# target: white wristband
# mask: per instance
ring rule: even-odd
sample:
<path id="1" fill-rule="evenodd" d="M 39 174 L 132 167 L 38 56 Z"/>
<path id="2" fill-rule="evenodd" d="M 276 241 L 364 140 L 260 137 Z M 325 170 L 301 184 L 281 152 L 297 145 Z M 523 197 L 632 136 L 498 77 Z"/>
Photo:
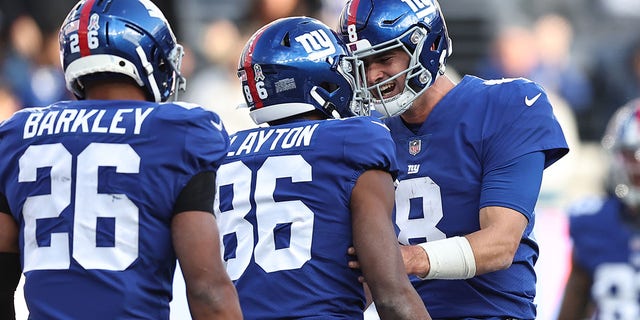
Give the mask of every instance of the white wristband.
<path id="1" fill-rule="evenodd" d="M 476 270 L 475 258 L 469 242 L 465 237 L 456 236 L 450 238 L 417 244 L 426 251 L 430 261 L 430 269 L 427 275 L 419 278 L 424 280 L 429 279 L 467 279 L 475 276 Z"/>

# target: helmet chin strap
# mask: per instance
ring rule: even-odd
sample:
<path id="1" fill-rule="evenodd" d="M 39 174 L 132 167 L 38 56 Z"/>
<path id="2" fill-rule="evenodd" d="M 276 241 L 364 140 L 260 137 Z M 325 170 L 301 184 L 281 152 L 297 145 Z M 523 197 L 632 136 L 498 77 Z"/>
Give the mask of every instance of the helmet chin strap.
<path id="1" fill-rule="evenodd" d="M 341 117 L 338 111 L 337 111 L 335 107 L 332 103 L 328 102 L 323 107 L 325 111 L 326 112 L 330 114 L 331 114 L 334 119 L 341 119 Z"/>
<path id="2" fill-rule="evenodd" d="M 310 93 L 311 97 L 315 100 L 315 102 L 322 106 L 324 112 L 328 115 L 329 115 L 335 119 L 341 119 L 341 117 L 334 104 L 325 100 L 317 91 L 318 88 L 319 87 L 315 86 L 311 89 Z"/>
<path id="3" fill-rule="evenodd" d="M 174 101 L 178 101 L 178 93 L 181 89 L 183 92 L 186 88 L 186 80 L 180 72 L 180 68 L 183 54 L 184 54 L 183 47 L 177 43 L 176 45 L 170 54 L 168 61 L 175 73 L 175 87 L 173 99 Z M 154 69 L 153 67 L 141 46 L 136 47 L 136 51 L 145 70 L 147 79 L 155 101 L 159 103 L 162 99 L 158 85 L 154 76 Z"/>
<path id="4" fill-rule="evenodd" d="M 155 102 L 160 102 L 161 98 L 158 86 L 153 75 L 154 70 L 153 65 L 149 62 L 145 53 L 141 46 L 137 46 L 136 51 L 144 68 L 146 72 L 146 76 L 148 79 L 150 88 L 153 94 Z"/>
<path id="5" fill-rule="evenodd" d="M 382 118 L 392 117 L 400 114 L 406 110 L 411 107 L 414 95 L 409 91 L 405 91 L 392 97 L 387 99 L 383 99 L 379 100 L 374 103 L 375 109 L 381 112 L 385 116 Z"/>

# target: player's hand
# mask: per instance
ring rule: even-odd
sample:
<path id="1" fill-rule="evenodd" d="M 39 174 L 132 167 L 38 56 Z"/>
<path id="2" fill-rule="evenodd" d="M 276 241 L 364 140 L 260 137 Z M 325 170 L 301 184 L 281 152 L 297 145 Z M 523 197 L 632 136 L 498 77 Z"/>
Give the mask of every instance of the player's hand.
<path id="1" fill-rule="evenodd" d="M 417 275 L 423 277 L 426 275 L 429 270 L 429 260 L 427 255 L 423 248 L 419 246 L 415 245 L 400 245 L 400 248 L 406 273 L 410 275 Z"/>
<path id="2" fill-rule="evenodd" d="M 348 264 L 349 268 L 354 269 L 360 271 L 360 265 L 358 259 L 357 261 L 357 256 L 356 251 L 354 247 L 349 247 L 347 253 L 352 259 L 348 261 Z M 366 282 L 363 276 L 359 276 L 358 279 L 360 283 L 366 283 Z"/>
<path id="3" fill-rule="evenodd" d="M 354 247 L 349 247 L 347 252 L 349 256 L 353 259 L 348 262 L 348 266 L 353 269 L 360 269 L 360 265 L 358 259 L 357 261 L 357 256 L 356 251 Z"/>

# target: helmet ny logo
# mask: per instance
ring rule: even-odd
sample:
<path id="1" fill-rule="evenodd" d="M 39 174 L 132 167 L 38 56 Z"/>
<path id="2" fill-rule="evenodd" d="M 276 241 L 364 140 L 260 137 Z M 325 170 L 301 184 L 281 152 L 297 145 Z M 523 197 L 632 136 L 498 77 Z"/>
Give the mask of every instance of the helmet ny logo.
<path id="1" fill-rule="evenodd" d="M 416 15 L 417 17 L 421 19 L 428 16 L 432 15 L 436 13 L 436 8 L 431 0 L 401 0 L 401 2 L 407 4 Z"/>
<path id="2" fill-rule="evenodd" d="M 320 29 L 318 30 L 303 34 L 299 36 L 295 37 L 295 40 L 303 46 L 305 50 L 309 55 L 309 60 L 318 60 L 323 58 L 336 52 L 336 49 L 334 45 L 331 41 L 325 30 Z"/>

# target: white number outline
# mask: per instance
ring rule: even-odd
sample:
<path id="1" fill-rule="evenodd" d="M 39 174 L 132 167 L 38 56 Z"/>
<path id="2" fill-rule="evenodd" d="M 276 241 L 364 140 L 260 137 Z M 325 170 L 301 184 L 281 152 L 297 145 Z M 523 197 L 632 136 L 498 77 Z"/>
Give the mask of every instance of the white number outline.
<path id="1" fill-rule="evenodd" d="M 138 257 L 139 219 L 139 209 L 125 194 L 98 194 L 98 168 L 107 166 L 116 168 L 116 173 L 139 173 L 140 156 L 127 144 L 91 143 L 78 155 L 77 160 L 73 234 L 73 258 L 86 269 L 125 270 Z M 24 262 L 23 271 L 68 269 L 70 265 L 70 251 L 69 234 L 65 232 L 51 232 L 49 247 L 39 246 L 36 239 L 37 219 L 58 218 L 62 212 L 71 203 L 73 155 L 60 143 L 55 144 L 31 145 L 19 159 L 19 170 L 18 183 L 36 182 L 38 168 L 50 168 L 51 193 L 27 197 L 22 210 L 25 225 L 24 236 Z M 115 218 L 115 247 L 97 247 L 96 232 L 98 218 Z"/>
<path id="2" fill-rule="evenodd" d="M 238 239 L 234 257 L 224 262 L 230 278 L 236 281 L 245 271 L 253 256 L 257 265 L 268 273 L 285 270 L 300 269 L 311 257 L 311 249 L 314 220 L 314 213 L 300 200 L 275 201 L 273 197 L 277 178 L 290 178 L 295 183 L 312 181 L 312 166 L 299 155 L 269 156 L 255 174 L 255 189 L 256 219 L 258 238 L 254 247 L 254 226 L 244 218 L 251 210 L 250 188 L 253 178 L 250 168 L 240 161 L 236 161 L 222 165 L 217 172 L 217 191 L 214 205 L 221 237 L 234 233 Z M 274 231 L 277 225 L 291 222 L 291 232 L 290 247 L 277 249 L 274 240 Z M 220 211 L 220 186 L 232 185 L 233 190 L 232 209 L 227 211 Z M 221 241 L 221 251 L 225 252 L 224 241 Z"/>
<path id="3" fill-rule="evenodd" d="M 400 231 L 398 237 L 400 243 L 405 244 L 410 244 L 408 239 L 425 238 L 429 241 L 432 241 L 446 238 L 446 234 L 436 227 L 443 217 L 442 202 L 440 188 L 430 177 L 420 177 L 399 181 L 396 188 L 395 205 L 396 203 L 396 223 Z M 422 198 L 422 209 L 423 217 L 419 218 L 409 219 L 410 210 L 411 208 L 410 201 L 417 198 Z"/>
<path id="4" fill-rule="evenodd" d="M 631 265 L 624 263 L 604 263 L 596 268 L 594 275 L 594 280 L 591 291 L 593 297 L 597 304 L 597 315 L 598 319 L 637 319 L 640 315 L 640 306 L 637 302 L 640 297 L 640 273 Z"/>

